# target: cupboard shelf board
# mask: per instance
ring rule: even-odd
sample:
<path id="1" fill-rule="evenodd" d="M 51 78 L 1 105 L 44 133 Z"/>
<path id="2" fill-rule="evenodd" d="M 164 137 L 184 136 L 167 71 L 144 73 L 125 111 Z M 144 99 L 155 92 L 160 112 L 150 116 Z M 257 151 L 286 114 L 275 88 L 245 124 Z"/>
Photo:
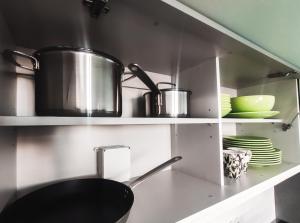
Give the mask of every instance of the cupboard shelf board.
<path id="1" fill-rule="evenodd" d="M 281 119 L 250 119 L 234 118 L 222 118 L 222 123 L 281 123 L 284 121 Z"/>
<path id="2" fill-rule="evenodd" d="M 143 222 L 146 223 L 154 222 L 158 223 L 173 222 L 187 223 L 197 222 L 201 222 L 209 219 L 221 210 L 237 205 L 261 193 L 294 175 L 300 172 L 300 164 L 282 163 L 283 164 L 271 167 L 253 168 L 249 168 L 249 172 L 236 181 L 226 178 L 224 187 L 201 179 L 196 178 L 174 170 L 167 170 L 154 176 L 149 180 L 134 188 L 135 200 L 129 219 L 129 223 Z"/>
<path id="3" fill-rule="evenodd" d="M 128 118 L 108 117 L 110 118 L 104 117 L 47 117 L 9 116 L 0 116 L 0 126 L 57 126 L 94 125 L 154 125 L 177 124 L 211 124 L 218 123 L 218 119 L 210 118 Z"/>

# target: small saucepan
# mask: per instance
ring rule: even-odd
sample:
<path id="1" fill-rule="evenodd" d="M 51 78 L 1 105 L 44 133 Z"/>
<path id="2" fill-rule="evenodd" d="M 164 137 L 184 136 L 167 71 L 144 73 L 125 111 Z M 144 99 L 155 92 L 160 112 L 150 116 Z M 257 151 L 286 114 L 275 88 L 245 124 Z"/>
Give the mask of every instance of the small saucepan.
<path id="1" fill-rule="evenodd" d="M 190 117 L 190 96 L 192 93 L 191 91 L 179 88 L 176 88 L 176 84 L 165 82 L 160 82 L 155 85 L 151 79 L 147 77 L 147 80 L 142 80 L 148 87 L 151 91 L 144 93 L 145 108 L 146 116 L 149 117 L 182 117 L 180 118 Z M 138 65 L 134 64 L 129 64 L 128 67 L 133 74 L 141 78 L 147 76 L 147 75 Z M 159 89 L 159 85 L 167 84 L 172 86 L 169 88 Z"/>
<path id="2" fill-rule="evenodd" d="M 166 167 L 182 159 L 182 157 L 177 156 L 153 169 L 127 185 L 116 181 L 105 179 L 96 178 L 72 180 L 65 181 L 48 186 L 35 191 L 19 199 L 3 210 L 0 216 L 0 223 L 65 223 L 69 222 L 76 223 L 125 223 L 127 220 L 134 201 L 134 195 L 132 189 L 147 178 L 160 171 Z"/>

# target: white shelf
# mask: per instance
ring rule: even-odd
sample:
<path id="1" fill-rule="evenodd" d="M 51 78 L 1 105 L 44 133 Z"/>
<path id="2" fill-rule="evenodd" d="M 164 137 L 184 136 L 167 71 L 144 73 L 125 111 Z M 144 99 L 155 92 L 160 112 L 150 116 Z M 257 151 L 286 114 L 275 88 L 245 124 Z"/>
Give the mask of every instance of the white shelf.
<path id="1" fill-rule="evenodd" d="M 138 117 L 134 118 L 110 117 L 48 117 L 20 116 L 0 116 L 0 126 L 61 126 L 84 125 L 150 125 L 173 124 L 214 124 L 218 123 L 218 118 L 148 118 Z M 282 119 L 241 119 L 223 118 L 222 121 L 224 123 L 283 123 Z"/>
<path id="2" fill-rule="evenodd" d="M 0 116 L 0 126 L 61 126 L 84 125 L 151 125 L 174 124 L 203 124 L 218 123 L 218 119 L 208 118 L 121 118 L 87 117 L 42 117 L 8 116 Z"/>
<path id="3" fill-rule="evenodd" d="M 234 118 L 222 118 L 222 123 L 281 123 L 284 121 L 281 119 L 250 119 Z"/>
<path id="4" fill-rule="evenodd" d="M 176 171 L 165 171 L 157 175 L 145 182 L 134 188 L 135 198 L 135 202 L 129 218 L 129 223 L 136 223 L 140 222 L 147 223 L 156 223 L 177 222 L 184 223 L 201 222 L 205 219 L 212 217 L 216 213 L 223 209 L 245 201 L 257 195 L 300 172 L 300 165 L 284 163 L 283 164 L 271 167 L 254 168 L 250 168 L 247 174 L 243 176 L 237 181 L 226 178 L 225 183 L 223 187 L 204 180 L 198 179 Z"/>

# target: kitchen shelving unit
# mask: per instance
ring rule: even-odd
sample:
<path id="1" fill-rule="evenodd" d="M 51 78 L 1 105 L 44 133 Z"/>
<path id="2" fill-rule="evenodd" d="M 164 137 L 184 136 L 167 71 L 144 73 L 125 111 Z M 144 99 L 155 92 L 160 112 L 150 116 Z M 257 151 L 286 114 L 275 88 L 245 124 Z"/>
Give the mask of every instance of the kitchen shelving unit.
<path id="1" fill-rule="evenodd" d="M 217 185 L 201 179 L 192 177 L 183 173 L 174 171 L 166 171 L 150 180 L 141 187 L 136 189 L 135 192 L 137 198 L 132 215 L 132 222 L 137 222 L 146 220 L 145 223 L 156 222 L 176 222 L 184 216 L 189 216 L 178 222 L 182 223 L 193 222 L 218 222 L 211 220 L 221 212 L 221 209 L 228 209 L 235 208 L 249 198 L 256 196 L 297 173 L 300 171 L 300 166 L 295 164 L 290 164 L 284 163 L 283 165 L 270 167 L 266 169 L 262 168 L 258 169 L 250 169 L 247 174 L 243 176 L 237 181 L 226 179 L 225 186 L 222 190 Z M 162 194 L 167 194 L 168 200 L 160 198 Z M 166 214 L 166 211 L 174 214 L 170 215 Z M 159 183 L 160 187 L 156 188 Z M 150 201 L 145 203 L 145 200 Z M 144 210 L 150 210 L 145 212 Z"/>
<path id="2" fill-rule="evenodd" d="M 50 117 L 33 117 L 33 80 L 23 77 L 24 70 L 17 69 L 0 58 L 0 84 L 2 105 L 0 109 L 0 169 L 5 169 L 6 173 L 0 173 L 0 200 L 0 208 L 7 204 L 15 194 L 19 196 L 41 185 L 58 180 L 96 174 L 95 154 L 92 147 L 101 145 L 122 144 L 131 146 L 132 156 L 132 177 L 137 176 L 174 155 L 181 154 L 184 158 L 170 170 L 164 171 L 135 189 L 136 199 L 129 221 L 131 223 L 197 222 L 213 217 L 215 211 L 240 203 L 270 188 L 300 171 L 299 119 L 297 118 L 292 128 L 284 133 L 281 129 L 282 123 L 287 122 L 299 111 L 298 88 L 295 80 L 271 81 L 266 78 L 266 74 L 300 69 L 241 37 L 175 0 L 155 0 L 151 1 L 127 0 L 110 2 L 111 11 L 97 20 L 91 18 L 81 3 L 67 0 L 40 1 L 30 0 L 22 2 L 13 0 L 0 2 L 0 51 L 9 48 L 21 48 L 30 51 L 51 45 L 78 45 L 100 50 L 118 57 L 126 64 L 133 62 L 140 64 L 148 73 L 154 81 L 173 81 L 180 87 L 192 90 L 191 105 L 191 118 L 176 119 L 170 118 L 144 118 L 133 108 L 138 106 L 138 99 L 145 92 L 127 88 L 123 89 L 124 117 L 118 118 Z M 249 172 L 237 181 L 230 181 L 223 176 L 222 158 L 222 134 L 241 134 L 258 135 L 270 137 L 278 148 L 282 149 L 284 162 L 278 166 L 262 168 L 250 168 Z M 220 92 L 228 93 L 233 96 L 251 94 L 272 94 L 276 96 L 276 110 L 280 110 L 280 115 L 274 119 L 232 119 L 220 117 Z M 135 79 L 125 83 L 129 85 L 144 87 Z M 18 116 L 20 110 L 23 116 Z"/>

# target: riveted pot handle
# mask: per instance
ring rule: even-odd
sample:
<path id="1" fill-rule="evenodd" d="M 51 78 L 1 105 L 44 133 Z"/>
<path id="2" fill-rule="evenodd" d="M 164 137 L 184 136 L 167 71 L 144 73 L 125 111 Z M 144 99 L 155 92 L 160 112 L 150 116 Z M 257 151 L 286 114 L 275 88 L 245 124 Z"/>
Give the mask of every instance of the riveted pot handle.
<path id="1" fill-rule="evenodd" d="M 27 70 L 34 71 L 39 69 L 39 65 L 38 60 L 34 57 L 19 51 L 7 49 L 3 53 L 4 56 L 8 61 L 17 66 Z M 30 60 L 33 66 L 32 68 L 30 67 L 28 67 L 18 63 L 16 60 L 15 56 L 19 56 Z"/>

